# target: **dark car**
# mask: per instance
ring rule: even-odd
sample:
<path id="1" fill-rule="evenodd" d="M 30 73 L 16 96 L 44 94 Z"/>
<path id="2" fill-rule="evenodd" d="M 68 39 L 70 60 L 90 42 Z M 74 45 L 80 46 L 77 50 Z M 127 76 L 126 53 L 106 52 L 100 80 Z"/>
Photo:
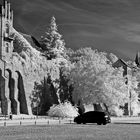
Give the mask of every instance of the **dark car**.
<path id="1" fill-rule="evenodd" d="M 105 112 L 97 111 L 91 111 L 84 113 L 74 118 L 74 122 L 76 122 L 78 124 L 84 123 L 82 124 L 91 123 L 97 123 L 99 125 L 104 124 L 102 125 L 106 125 L 106 124 L 111 122 L 111 120 L 109 114 Z"/>

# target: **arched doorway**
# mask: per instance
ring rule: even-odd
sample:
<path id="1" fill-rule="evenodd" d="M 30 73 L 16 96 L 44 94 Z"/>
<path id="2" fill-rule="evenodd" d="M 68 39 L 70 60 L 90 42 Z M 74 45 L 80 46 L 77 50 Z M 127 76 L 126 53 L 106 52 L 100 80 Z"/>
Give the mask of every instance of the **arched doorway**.
<path id="1" fill-rule="evenodd" d="M 0 68 L 0 102 L 1 114 L 6 115 L 7 115 L 8 111 L 8 104 L 7 99 L 5 95 L 5 79 L 2 74 L 2 70 Z"/>
<path id="2" fill-rule="evenodd" d="M 21 115 L 22 114 L 28 114 L 27 102 L 26 99 L 24 85 L 22 76 L 19 71 L 16 71 L 18 75 L 18 82 L 17 86 L 18 90 L 18 98 L 20 110 Z"/>
<path id="3" fill-rule="evenodd" d="M 17 103 L 15 99 L 15 81 L 13 77 L 12 76 L 12 71 L 10 69 L 6 69 L 6 70 L 9 74 L 8 79 L 8 83 L 9 93 L 9 97 L 11 104 L 10 108 L 11 106 L 11 113 L 13 114 L 17 114 Z"/>

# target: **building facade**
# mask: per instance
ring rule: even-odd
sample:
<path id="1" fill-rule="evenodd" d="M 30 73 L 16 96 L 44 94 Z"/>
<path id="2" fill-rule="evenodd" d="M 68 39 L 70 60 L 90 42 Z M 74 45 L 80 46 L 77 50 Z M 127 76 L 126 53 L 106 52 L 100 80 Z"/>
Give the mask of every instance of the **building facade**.
<path id="1" fill-rule="evenodd" d="M 11 27 L 13 27 L 13 12 L 10 7 L 10 3 L 9 3 L 6 1 L 4 1 L 4 5 L 1 5 L 0 10 L 0 114 L 9 114 L 10 112 L 13 114 L 21 114 L 19 113 L 28 114 L 28 109 L 25 94 L 24 88 L 24 84 L 22 75 L 22 71 L 16 66 L 12 63 L 13 42 L 13 39 L 11 35 Z"/>

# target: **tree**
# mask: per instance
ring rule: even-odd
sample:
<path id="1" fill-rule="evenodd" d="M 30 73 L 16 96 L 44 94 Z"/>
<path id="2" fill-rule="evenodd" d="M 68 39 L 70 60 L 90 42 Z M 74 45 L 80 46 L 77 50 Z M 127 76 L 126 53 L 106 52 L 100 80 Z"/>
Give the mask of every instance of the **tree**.
<path id="1" fill-rule="evenodd" d="M 71 84 L 69 84 L 70 79 L 69 75 L 69 71 L 64 67 L 62 68 L 60 68 L 60 73 L 59 88 L 59 92 L 60 100 L 63 104 L 65 101 L 68 101 L 72 103 L 74 103 L 72 101 L 72 97 L 73 85 Z"/>
<path id="2" fill-rule="evenodd" d="M 31 94 L 30 97 L 32 110 L 33 114 L 34 114 L 38 115 L 41 110 L 40 104 L 41 100 L 41 97 L 43 93 L 43 89 L 44 85 L 42 80 L 41 83 L 35 82 L 34 85 L 34 89 Z"/>
<path id="3" fill-rule="evenodd" d="M 115 63 L 118 59 L 118 57 L 112 53 L 110 53 L 109 56 L 112 63 Z"/>
<path id="4" fill-rule="evenodd" d="M 49 76 L 40 82 L 41 83 L 35 82 L 34 86 L 34 90 L 33 90 L 31 95 L 30 98 L 32 106 L 33 114 L 40 115 L 46 115 L 46 113 L 50 108 L 53 104 L 58 104 L 59 102 L 58 103 L 58 98 L 56 94 L 56 90 L 53 84 L 50 76 L 48 75 Z"/>
<path id="5" fill-rule="evenodd" d="M 52 17 L 50 23 L 50 24 L 45 34 L 45 36 L 41 36 L 41 40 L 40 41 L 41 45 L 41 49 L 44 55 L 49 59 L 53 59 L 57 57 L 60 57 L 65 56 L 65 43 L 63 39 L 62 38 L 62 34 L 61 36 L 58 32 L 58 29 L 56 24 L 56 20 L 55 17 Z"/>
<path id="6" fill-rule="evenodd" d="M 74 87 L 73 95 L 73 99 L 77 104 L 80 99 L 83 103 L 87 104 L 90 103 L 105 103 L 110 109 L 114 106 L 120 107 L 118 106 L 123 105 L 129 100 L 129 96 L 127 90 L 127 86 L 125 83 L 125 77 L 123 77 L 123 69 L 121 68 L 113 68 L 110 62 L 106 57 L 106 53 L 98 52 L 97 50 L 93 50 L 89 48 L 85 48 L 77 51 L 77 60 L 79 60 L 75 62 L 75 66 L 71 72 L 71 82 L 73 83 Z"/>

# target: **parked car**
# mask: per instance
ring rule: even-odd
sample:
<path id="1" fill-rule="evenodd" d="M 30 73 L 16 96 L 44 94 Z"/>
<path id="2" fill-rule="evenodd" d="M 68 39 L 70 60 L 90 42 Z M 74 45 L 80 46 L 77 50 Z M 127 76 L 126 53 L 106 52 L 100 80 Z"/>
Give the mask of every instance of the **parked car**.
<path id="1" fill-rule="evenodd" d="M 84 113 L 74 118 L 74 122 L 76 122 L 78 124 L 84 123 L 82 124 L 91 123 L 97 123 L 99 125 L 103 124 L 104 125 L 108 124 L 106 123 L 111 123 L 111 120 L 109 114 L 105 112 L 97 111 L 91 111 Z"/>

